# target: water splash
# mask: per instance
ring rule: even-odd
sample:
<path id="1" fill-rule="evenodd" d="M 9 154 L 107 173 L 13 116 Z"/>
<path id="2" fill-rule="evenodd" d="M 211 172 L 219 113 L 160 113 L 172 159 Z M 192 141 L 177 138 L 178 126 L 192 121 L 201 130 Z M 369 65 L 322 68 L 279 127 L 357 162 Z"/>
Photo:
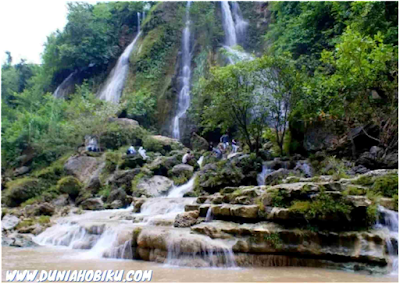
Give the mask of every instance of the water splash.
<path id="1" fill-rule="evenodd" d="M 134 48 L 141 34 L 140 27 L 140 13 L 138 13 L 138 29 L 137 34 L 133 40 L 126 48 L 122 54 L 119 58 L 116 65 L 112 70 L 109 75 L 104 86 L 100 91 L 98 97 L 103 100 L 109 101 L 114 103 L 118 103 L 123 91 L 125 82 L 129 68 L 129 59 L 130 55 Z"/>
<path id="2" fill-rule="evenodd" d="M 185 27 L 183 31 L 182 38 L 182 64 L 180 77 L 181 81 L 181 88 L 179 92 L 178 107 L 176 115 L 173 122 L 173 132 L 172 134 L 173 138 L 180 140 L 181 136 L 180 131 L 180 120 L 185 114 L 190 105 L 190 91 L 191 69 L 191 65 L 190 42 L 190 9 L 191 1 L 188 1 L 186 9 L 185 20 Z"/>
<path id="3" fill-rule="evenodd" d="M 378 206 L 378 211 L 380 216 L 378 218 L 377 223 L 375 227 L 378 229 L 383 229 L 386 234 L 386 239 L 385 239 L 389 257 L 391 261 L 392 268 L 391 269 L 391 274 L 398 274 L 398 217 L 398 213 L 394 211 L 387 209 L 382 206 Z"/>

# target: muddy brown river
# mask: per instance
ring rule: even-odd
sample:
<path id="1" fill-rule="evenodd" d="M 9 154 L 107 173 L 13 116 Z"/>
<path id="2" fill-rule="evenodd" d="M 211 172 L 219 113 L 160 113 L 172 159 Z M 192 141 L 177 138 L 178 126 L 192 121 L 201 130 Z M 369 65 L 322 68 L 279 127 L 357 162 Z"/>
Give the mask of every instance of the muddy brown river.
<path id="1" fill-rule="evenodd" d="M 16 248 L 10 247 L 2 247 L 2 281 L 6 282 L 6 270 L 106 270 L 153 270 L 153 276 L 152 281 L 159 282 L 398 282 L 398 275 L 365 275 L 352 272 L 348 272 L 315 268 L 287 267 L 253 268 L 234 268 L 230 269 L 222 268 L 197 268 L 175 267 L 150 262 L 131 260 L 123 260 L 99 258 L 95 259 L 88 259 L 84 251 L 55 247 Z"/>

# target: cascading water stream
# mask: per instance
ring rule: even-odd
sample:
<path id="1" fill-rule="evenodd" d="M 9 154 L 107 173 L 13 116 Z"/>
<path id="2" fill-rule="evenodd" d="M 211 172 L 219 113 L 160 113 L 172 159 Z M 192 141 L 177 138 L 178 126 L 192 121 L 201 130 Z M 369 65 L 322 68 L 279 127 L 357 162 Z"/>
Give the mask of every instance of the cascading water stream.
<path id="1" fill-rule="evenodd" d="M 186 7 L 185 22 L 185 27 L 183 31 L 182 38 L 182 62 L 180 78 L 181 80 L 181 88 L 179 92 L 178 107 L 176 115 L 173 122 L 173 130 L 172 134 L 173 138 L 180 140 L 180 120 L 185 114 L 190 105 L 190 91 L 191 69 L 190 39 L 191 35 L 190 30 L 190 7 L 191 3 L 189 0 Z"/>
<path id="2" fill-rule="evenodd" d="M 109 101 L 114 103 L 118 103 L 122 93 L 127 75 L 129 68 L 129 59 L 130 55 L 134 48 L 141 34 L 140 25 L 140 13 L 137 13 L 138 18 L 137 21 L 138 21 L 137 34 L 133 40 L 126 48 L 122 54 L 119 58 L 115 67 L 113 68 L 108 77 L 105 84 L 98 94 L 98 97 L 103 100 Z"/>
<path id="3" fill-rule="evenodd" d="M 274 171 L 266 166 L 268 165 L 263 164 L 261 174 L 260 172 L 257 176 L 257 180 L 258 186 L 266 185 L 265 184 L 265 180 L 266 176 L 272 172 Z"/>
<path id="4" fill-rule="evenodd" d="M 232 11 L 235 22 L 235 29 L 237 41 L 241 41 L 245 39 L 245 36 L 248 25 L 249 25 L 247 21 L 243 19 L 242 13 L 240 7 L 238 3 L 234 1 L 231 2 L 232 7 Z"/>
<path id="5" fill-rule="evenodd" d="M 225 34 L 225 45 L 229 46 L 230 47 L 237 45 L 237 41 L 235 25 L 233 19 L 230 7 L 228 1 L 221 1 L 222 14 L 222 18 L 223 22 L 222 23 Z"/>
<path id="6" fill-rule="evenodd" d="M 65 96 L 68 92 L 68 90 L 71 86 L 74 80 L 74 78 L 73 78 L 77 73 L 77 71 L 74 71 L 60 84 L 54 92 L 53 95 L 56 98 L 64 98 Z"/>
<path id="7" fill-rule="evenodd" d="M 384 229 L 386 236 L 386 245 L 388 252 L 389 257 L 391 261 L 392 266 L 391 273 L 398 275 L 398 213 L 394 211 L 387 209 L 382 206 L 378 206 L 379 217 L 378 218 L 377 223 L 375 227 L 378 229 Z"/>

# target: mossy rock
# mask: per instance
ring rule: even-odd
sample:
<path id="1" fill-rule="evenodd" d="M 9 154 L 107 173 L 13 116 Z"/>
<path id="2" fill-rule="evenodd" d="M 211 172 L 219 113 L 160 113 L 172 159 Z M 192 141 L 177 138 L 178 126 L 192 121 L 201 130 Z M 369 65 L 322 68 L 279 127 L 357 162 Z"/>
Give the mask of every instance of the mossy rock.
<path id="1" fill-rule="evenodd" d="M 74 198 L 78 196 L 82 187 L 82 185 L 78 179 L 72 176 L 68 176 L 59 180 L 57 184 L 57 190 L 61 192 L 61 193 L 65 193 L 69 195 L 70 197 Z"/>
<path id="2" fill-rule="evenodd" d="M 4 196 L 4 201 L 7 206 L 11 207 L 15 207 L 19 205 L 23 202 L 40 194 L 43 189 L 39 179 L 35 178 L 25 177 L 27 178 L 18 179 L 7 183 L 7 189 Z"/>
<path id="3" fill-rule="evenodd" d="M 376 194 L 380 194 L 386 197 L 392 197 L 393 195 L 398 194 L 398 175 L 396 174 L 386 174 L 388 175 L 381 176 L 376 178 L 372 186 L 372 191 L 376 193 Z"/>
<path id="4" fill-rule="evenodd" d="M 132 156 L 127 156 L 123 157 L 122 161 L 120 164 L 119 169 L 123 169 L 132 168 L 142 167 L 146 162 L 141 156 L 137 154 L 138 155 Z"/>

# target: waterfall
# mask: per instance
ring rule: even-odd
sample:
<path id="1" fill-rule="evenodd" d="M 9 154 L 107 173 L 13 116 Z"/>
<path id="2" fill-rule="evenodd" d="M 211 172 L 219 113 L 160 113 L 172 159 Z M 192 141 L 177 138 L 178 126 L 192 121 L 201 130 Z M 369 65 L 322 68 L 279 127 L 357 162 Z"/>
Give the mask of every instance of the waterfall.
<path id="1" fill-rule="evenodd" d="M 380 216 L 378 218 L 377 223 L 375 227 L 379 229 L 384 229 L 386 236 L 386 245 L 389 257 L 390 258 L 392 267 L 391 272 L 393 274 L 398 274 L 398 213 L 394 211 L 387 209 L 382 206 L 378 206 L 378 211 Z"/>
<path id="2" fill-rule="evenodd" d="M 140 33 L 140 24 L 141 16 L 139 12 L 137 12 L 137 22 L 138 20 L 137 29 L 137 33 Z"/>
<path id="3" fill-rule="evenodd" d="M 266 176 L 272 172 L 274 171 L 266 166 L 268 165 L 263 164 L 261 174 L 260 172 L 257 176 L 257 182 L 259 186 L 265 185 L 265 180 Z"/>
<path id="4" fill-rule="evenodd" d="M 228 1 L 221 1 L 222 12 L 222 16 L 223 22 L 222 21 L 224 31 L 225 33 L 225 44 L 230 47 L 237 45 L 237 42 L 236 31 L 230 7 Z"/>
<path id="5" fill-rule="evenodd" d="M 71 93 L 71 88 L 74 88 L 74 81 L 75 81 L 74 77 L 77 73 L 77 70 L 76 70 L 73 72 L 65 79 L 63 81 L 57 88 L 53 94 L 54 97 L 57 98 L 63 98 L 67 95 Z"/>
<path id="6" fill-rule="evenodd" d="M 123 91 L 124 85 L 128 71 L 129 67 L 129 58 L 132 51 L 135 46 L 137 41 L 141 34 L 140 25 L 140 13 L 137 13 L 138 19 L 138 27 L 137 34 L 133 40 L 126 48 L 122 54 L 119 58 L 116 65 L 112 70 L 109 75 L 104 86 L 99 93 L 98 97 L 103 100 L 109 101 L 114 103 L 118 103 Z"/>
<path id="7" fill-rule="evenodd" d="M 242 12 L 241 12 L 239 4 L 237 2 L 233 1 L 232 3 L 231 1 L 232 7 L 232 11 L 235 22 L 235 29 L 237 41 L 243 41 L 245 38 L 246 31 L 248 26 L 248 22 L 243 19 Z"/>
<path id="8" fill-rule="evenodd" d="M 190 41 L 190 6 L 192 2 L 188 1 L 186 9 L 185 20 L 185 27 L 183 31 L 182 38 L 182 64 L 180 77 L 181 81 L 181 88 L 179 92 L 178 107 L 176 115 L 174 119 L 173 126 L 173 138 L 180 140 L 180 123 L 179 121 L 185 114 L 190 105 L 190 90 L 191 68 Z"/>

